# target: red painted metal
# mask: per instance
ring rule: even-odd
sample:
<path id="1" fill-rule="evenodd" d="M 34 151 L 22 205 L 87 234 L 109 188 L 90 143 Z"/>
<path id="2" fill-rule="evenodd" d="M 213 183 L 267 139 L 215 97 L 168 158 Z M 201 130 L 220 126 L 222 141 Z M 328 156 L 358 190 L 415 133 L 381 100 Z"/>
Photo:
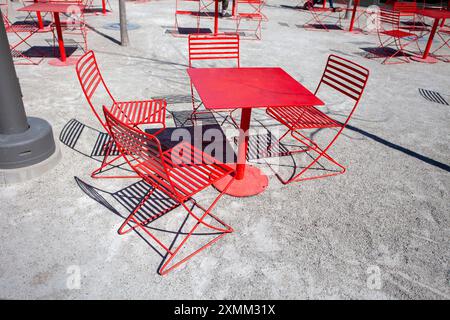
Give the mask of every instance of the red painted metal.
<path id="1" fill-rule="evenodd" d="M 238 158 L 236 179 L 226 193 L 235 196 L 250 196 L 260 193 L 265 190 L 268 184 L 268 179 L 260 170 L 245 163 L 248 150 L 248 131 L 250 124 L 251 108 L 281 107 L 285 108 L 294 105 L 323 105 L 324 103 L 312 93 L 280 68 L 212 68 L 194 69 L 190 68 L 188 73 L 194 86 L 199 94 L 207 110 L 220 110 L 239 107 L 242 111 L 238 149 Z M 218 190 L 223 191 L 225 182 L 231 178 L 225 178 L 224 180 L 213 184 Z"/>
<path id="2" fill-rule="evenodd" d="M 80 1 L 75 0 L 73 1 L 65 1 L 64 3 L 60 1 L 56 2 L 37 2 L 19 9 L 16 11 L 37 12 L 52 12 L 54 16 L 55 25 L 58 37 L 58 41 L 60 54 L 60 61 L 54 60 L 48 62 L 53 65 L 60 66 L 72 65 L 76 63 L 77 59 L 66 59 L 66 55 L 63 38 L 62 25 L 60 20 L 59 13 L 64 12 L 62 13 L 70 12 L 70 9 L 77 5 L 81 13 L 84 9 L 84 5 L 80 4 Z"/>
<path id="3" fill-rule="evenodd" d="M 42 32 L 37 25 L 29 24 L 28 23 L 22 24 L 15 24 L 10 21 L 7 15 L 7 10 L 4 14 L 3 10 L 1 13 L 4 21 L 5 31 L 9 34 L 13 34 L 18 41 L 13 43 L 10 39 L 10 46 L 11 54 L 14 60 L 14 63 L 18 65 L 36 65 L 40 63 L 44 58 L 40 58 L 36 59 L 29 56 L 22 50 L 17 49 L 20 46 L 26 46 L 31 49 L 31 45 L 27 42 L 33 35 L 39 32 Z M 53 32 L 52 28 L 47 29 L 47 31 Z"/>
<path id="4" fill-rule="evenodd" d="M 418 42 L 418 35 L 400 29 L 400 12 L 381 8 L 379 14 L 379 28 L 377 28 L 377 32 L 380 44 L 378 49 L 384 52 L 382 64 L 389 64 L 406 63 L 410 62 L 408 55 L 404 51 L 406 47 L 413 43 L 415 44 L 420 52 L 420 48 Z M 387 51 L 387 47 L 396 47 L 393 51 L 394 53 Z M 387 62 L 392 59 L 397 58 L 397 60 L 391 62 Z M 374 55 L 379 57 L 381 55 L 375 52 Z M 402 53 L 402 57 L 397 57 L 397 55 Z"/>
<path id="5" fill-rule="evenodd" d="M 301 105 L 323 105 L 324 103 L 312 93 L 282 69 L 278 67 L 268 67 L 242 68 L 191 68 L 187 71 L 195 88 L 204 104 L 206 109 L 213 110 L 236 108 L 252 108 L 279 107 Z"/>
<path id="6" fill-rule="evenodd" d="M 106 122 L 109 131 L 124 158 L 128 164 L 142 179 L 153 187 L 119 228 L 119 234 L 125 234 L 134 229 L 139 228 L 151 237 L 168 253 L 168 257 L 159 271 L 163 276 L 215 242 L 226 234 L 234 231 L 231 227 L 212 214 L 211 212 L 225 192 L 227 188 L 216 197 L 207 209 L 199 205 L 192 197 L 210 186 L 215 182 L 234 173 L 233 168 L 204 153 L 188 143 L 182 143 L 168 150 L 162 151 L 161 145 L 157 137 L 146 133 L 131 125 L 121 121 L 112 114 L 107 108 L 103 107 Z M 188 232 L 182 234 L 183 239 L 177 247 L 173 248 L 156 237 L 146 225 L 156 218 L 152 218 L 140 222 L 135 215 L 156 190 L 161 191 L 174 200 L 186 210 L 192 218 L 198 221 Z M 180 260 L 170 265 L 200 224 L 219 234 L 214 239 Z M 212 217 L 221 227 L 214 226 L 204 220 L 208 216 Z M 196 207 L 202 210 L 203 214 L 194 213 L 193 208 L 186 204 L 191 201 Z M 228 186 L 232 185 L 233 180 L 228 182 Z"/>
<path id="7" fill-rule="evenodd" d="M 238 34 L 229 34 L 207 35 L 190 34 L 188 40 L 188 49 L 189 67 L 191 67 L 194 60 L 224 60 L 229 59 L 236 60 L 237 67 L 240 67 L 240 39 Z"/>
<path id="8" fill-rule="evenodd" d="M 267 108 L 266 113 L 273 118 L 285 126 L 287 130 L 276 143 L 280 143 L 289 134 L 301 144 L 302 148 L 297 149 L 290 152 L 292 154 L 312 150 L 318 155 L 298 173 L 288 180 L 283 179 L 276 173 L 282 183 L 287 184 L 296 181 L 310 180 L 344 173 L 346 169 L 329 155 L 327 152 L 337 139 L 350 120 L 358 105 L 368 80 L 369 72 L 367 69 L 351 61 L 334 55 L 330 55 L 327 62 L 324 72 L 315 92 L 317 95 L 321 86 L 326 86 L 343 95 L 350 99 L 353 106 L 345 121 L 341 122 L 333 119 L 316 108 L 305 104 L 296 106 L 281 108 Z M 325 147 L 321 147 L 315 142 L 301 132 L 305 130 L 318 129 L 324 129 L 326 128 L 336 128 L 337 132 Z M 319 175 L 304 177 L 302 176 L 322 157 L 337 165 L 340 169 L 340 171 Z"/>
<path id="9" fill-rule="evenodd" d="M 234 7 L 235 13 L 233 16 L 236 20 L 236 32 L 243 31 L 241 26 L 242 20 L 248 21 L 252 21 L 256 22 L 256 28 L 250 30 L 253 32 L 256 39 L 260 40 L 262 36 L 262 22 L 268 20 L 266 16 L 262 13 L 262 9 L 264 5 L 264 0 L 236 0 L 235 9 Z"/>
<path id="10" fill-rule="evenodd" d="M 434 19 L 434 21 L 428 40 L 426 47 L 421 57 L 416 56 L 412 57 L 413 60 L 421 62 L 430 63 L 434 63 L 438 60 L 429 55 L 433 40 L 441 20 L 444 21 L 450 17 L 450 11 L 446 10 L 421 9 L 423 10 L 417 10 L 417 14 Z"/>
<path id="11" fill-rule="evenodd" d="M 121 121 L 125 122 L 133 126 L 144 125 L 157 125 L 162 128 L 155 133 L 156 135 L 165 128 L 166 101 L 162 99 L 153 100 L 133 101 L 120 102 L 115 100 L 107 86 L 100 72 L 95 55 L 93 51 L 89 51 L 78 60 L 76 67 L 77 76 L 84 94 L 90 106 L 92 111 L 105 130 L 110 133 L 105 121 L 101 116 L 103 106 L 108 106 L 111 113 Z M 137 176 L 115 176 L 101 174 L 105 168 L 110 168 L 116 161 L 121 159 L 121 156 L 108 160 L 112 146 L 110 141 L 105 147 L 105 155 L 101 166 L 90 174 L 92 178 L 132 178 Z"/>
<path id="12" fill-rule="evenodd" d="M 215 60 L 235 60 L 238 68 L 240 67 L 240 38 L 238 34 L 219 34 L 214 36 L 210 35 L 189 35 L 188 42 L 188 47 L 189 67 L 192 68 L 194 61 Z M 211 111 L 199 111 L 199 109 L 202 105 L 202 103 L 196 105 L 193 86 L 191 81 L 191 91 L 193 111 L 190 119 L 195 122 L 197 119 L 197 115 L 202 114 L 209 114 Z M 230 117 L 237 127 L 237 123 L 232 114 L 233 109 L 230 112 Z"/>
<path id="13" fill-rule="evenodd" d="M 304 28 L 308 30 L 319 30 L 329 32 L 329 28 L 327 25 L 326 20 L 331 19 L 335 19 L 336 21 L 335 25 L 340 28 L 342 27 L 342 11 L 336 11 L 331 8 L 312 7 L 308 11 L 311 15 L 311 19 L 304 23 Z"/>
<path id="14" fill-rule="evenodd" d="M 356 17 L 357 8 L 359 4 L 359 0 L 353 0 L 353 4 L 352 15 L 350 24 L 349 29 L 350 32 L 353 31 L 355 19 Z M 324 2 L 325 4 L 325 1 Z"/>
<path id="15" fill-rule="evenodd" d="M 445 48 L 450 49 L 450 27 L 446 27 L 445 24 L 444 25 L 440 27 L 439 31 L 437 31 L 436 35 L 440 38 L 442 43 L 438 47 L 433 50 L 432 54 L 436 57 L 445 62 L 450 62 L 450 56 L 447 52 L 447 54 L 436 54 L 443 48 Z"/>

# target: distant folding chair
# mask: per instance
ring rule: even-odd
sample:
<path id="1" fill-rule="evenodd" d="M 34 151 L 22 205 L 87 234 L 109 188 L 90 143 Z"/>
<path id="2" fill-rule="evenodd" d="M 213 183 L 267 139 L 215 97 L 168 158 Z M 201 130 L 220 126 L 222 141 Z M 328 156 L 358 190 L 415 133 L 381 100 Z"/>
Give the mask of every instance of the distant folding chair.
<path id="1" fill-rule="evenodd" d="M 19 47 L 25 47 L 29 49 L 33 47 L 27 42 L 32 36 L 40 31 L 37 25 L 32 24 L 12 23 L 9 19 L 6 14 L 1 13 L 6 32 L 14 36 L 17 41 L 11 44 L 10 45 L 11 54 L 13 58 L 15 64 L 20 65 L 38 65 L 43 59 L 43 57 L 37 57 L 39 58 L 32 57 L 26 54 L 24 50 L 19 50 Z M 53 29 L 48 30 L 53 32 Z"/>
<path id="2" fill-rule="evenodd" d="M 404 50 L 408 46 L 413 43 L 415 43 L 419 51 L 421 50 L 418 43 L 418 35 L 401 30 L 400 25 L 400 14 L 398 11 L 394 11 L 381 8 L 379 14 L 379 21 L 377 29 L 377 32 L 380 44 L 378 49 L 384 52 L 383 56 L 375 52 L 375 56 L 386 58 L 382 62 L 382 64 L 410 63 L 410 60 Z M 398 61 L 388 63 L 388 61 L 396 57 L 400 53 L 404 59 L 397 57 Z M 393 53 L 386 49 L 394 45 Z"/>
<path id="3" fill-rule="evenodd" d="M 440 27 L 436 33 L 441 40 L 441 44 L 435 49 L 431 52 L 434 56 L 444 61 L 445 62 L 450 62 L 450 54 L 449 49 L 450 51 L 450 26 L 445 26 Z M 446 49 L 447 49 L 447 53 L 439 53 L 437 52 L 441 52 Z"/>
<path id="4" fill-rule="evenodd" d="M 110 133 L 104 119 L 100 116 L 102 113 L 102 106 L 107 106 L 112 114 L 120 120 L 125 122 L 133 126 L 146 125 L 155 125 L 161 128 L 155 132 L 155 135 L 161 132 L 165 127 L 165 118 L 167 102 L 163 99 L 119 102 L 115 100 L 107 86 L 101 74 L 93 51 L 89 51 L 78 60 L 76 67 L 77 75 L 84 94 L 94 114 L 107 133 Z M 101 166 L 90 174 L 92 178 L 131 178 L 137 176 L 118 176 L 100 175 L 107 166 L 113 167 L 113 163 L 121 159 L 122 155 L 114 155 L 112 151 L 116 149 L 111 138 L 104 146 L 104 157 Z M 109 156 L 113 156 L 112 160 L 108 160 Z"/>
<path id="5" fill-rule="evenodd" d="M 315 107 L 309 106 L 298 106 L 274 108 L 267 108 L 266 113 L 273 118 L 285 126 L 287 130 L 278 140 L 277 145 L 290 134 L 295 140 L 301 143 L 302 147 L 298 149 L 290 151 L 290 154 L 312 151 L 318 156 L 312 157 L 312 161 L 303 168 L 300 173 L 294 175 L 289 180 L 283 180 L 279 175 L 278 178 L 285 184 L 292 182 L 309 180 L 341 174 L 346 171 L 345 167 L 337 162 L 327 153 L 329 149 L 336 141 L 350 120 L 358 105 L 366 85 L 369 75 L 369 71 L 365 68 L 353 62 L 335 55 L 330 55 L 327 62 L 324 72 L 315 92 L 317 95 L 321 86 L 326 86 L 336 92 L 344 95 L 350 100 L 352 107 L 345 121 L 341 122 L 332 118 Z M 329 128 L 337 130 L 335 135 L 325 147 L 321 147 L 313 140 L 305 136 L 301 131 L 316 129 L 326 129 Z M 320 158 L 326 159 L 340 168 L 339 171 L 313 176 L 303 177 L 303 175 L 317 163 Z"/>
<path id="6" fill-rule="evenodd" d="M 224 60 L 235 60 L 238 68 L 240 67 L 240 38 L 238 34 L 199 35 L 194 35 L 190 34 L 188 40 L 188 49 L 189 67 L 193 67 L 193 62 L 195 61 Z M 194 92 L 194 88 L 191 81 L 191 91 L 193 111 L 191 117 L 192 121 L 196 122 L 198 114 L 210 114 L 210 111 L 199 111 L 199 108 L 204 104 L 202 103 L 197 104 Z M 237 125 L 230 112 L 231 120 Z"/>
<path id="7" fill-rule="evenodd" d="M 266 16 L 262 13 L 262 9 L 264 5 L 264 0 L 236 0 L 236 13 L 235 17 L 237 25 L 236 26 L 236 32 L 243 31 L 248 31 L 242 28 L 242 21 L 251 21 L 256 24 L 255 28 L 250 30 L 255 34 L 256 39 L 260 40 L 262 36 L 262 22 L 268 20 Z"/>
<path id="8" fill-rule="evenodd" d="M 332 25 L 336 27 L 334 28 L 342 29 L 342 11 L 341 10 L 337 11 L 331 8 L 321 7 L 311 7 L 308 11 L 311 15 L 311 19 L 304 23 L 304 28 L 310 30 L 323 30 L 329 32 Z M 328 23 L 331 21 L 332 23 Z"/>
<path id="9" fill-rule="evenodd" d="M 115 143 L 131 168 L 147 183 L 154 187 L 143 198 L 119 229 L 119 234 L 124 234 L 139 227 L 152 238 L 168 253 L 168 257 L 159 271 L 163 276 L 218 240 L 228 233 L 234 231 L 231 227 L 212 214 L 212 210 L 234 180 L 232 178 L 227 186 L 212 202 L 208 208 L 200 206 L 192 197 L 210 186 L 215 182 L 235 172 L 233 169 L 214 158 L 204 153 L 188 143 L 183 142 L 168 150 L 162 151 L 160 142 L 156 136 L 149 134 L 121 121 L 105 108 L 103 108 L 108 129 Z M 161 215 L 141 221 L 135 216 L 149 199 L 156 189 L 166 194 L 184 208 L 195 221 L 195 225 L 187 233 L 181 233 L 183 240 L 174 248 L 170 245 L 165 244 L 152 233 L 146 225 Z M 172 261 L 186 244 L 187 240 L 194 234 L 200 224 L 217 234 L 215 238 L 185 257 L 169 266 Z M 191 202 L 204 213 L 200 214 L 194 213 L 193 208 L 186 204 Z M 211 217 L 214 224 L 221 224 L 220 228 L 204 220 L 207 216 Z"/>
<path id="10" fill-rule="evenodd" d="M 392 7 L 393 11 L 398 11 L 400 14 L 400 29 L 404 29 L 413 32 L 419 32 L 419 37 L 430 31 L 425 21 L 423 16 L 417 14 L 418 10 L 418 6 L 416 1 L 395 1 Z M 402 21 L 402 18 L 406 18 L 404 17 L 411 19 L 408 21 Z"/>

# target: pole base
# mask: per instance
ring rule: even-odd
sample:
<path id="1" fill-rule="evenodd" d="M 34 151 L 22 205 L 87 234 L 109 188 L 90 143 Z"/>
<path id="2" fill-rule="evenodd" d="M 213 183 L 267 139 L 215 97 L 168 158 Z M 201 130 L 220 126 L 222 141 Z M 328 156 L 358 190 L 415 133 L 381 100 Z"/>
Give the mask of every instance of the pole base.
<path id="1" fill-rule="evenodd" d="M 225 194 L 237 197 L 247 197 L 256 195 L 264 192 L 268 185 L 268 177 L 258 168 L 248 164 L 246 164 L 244 178 L 240 180 L 236 180 L 230 185 Z M 232 178 L 231 176 L 227 176 L 216 182 L 212 185 L 220 192 L 224 190 L 227 185 Z M 235 167 L 235 164 L 230 166 Z"/>
<path id="2" fill-rule="evenodd" d="M 55 144 L 52 129 L 49 123 L 43 119 L 32 117 L 28 117 L 27 120 L 29 127 L 25 132 L 14 134 L 0 134 L 0 169 L 11 169 L 27 167 L 38 163 L 50 157 L 55 151 Z"/>
<path id="3" fill-rule="evenodd" d="M 66 61 L 62 61 L 62 60 L 58 58 L 54 58 L 49 60 L 48 64 L 52 66 L 61 67 L 75 65 L 78 61 L 79 59 L 75 57 L 68 57 L 67 56 Z"/>

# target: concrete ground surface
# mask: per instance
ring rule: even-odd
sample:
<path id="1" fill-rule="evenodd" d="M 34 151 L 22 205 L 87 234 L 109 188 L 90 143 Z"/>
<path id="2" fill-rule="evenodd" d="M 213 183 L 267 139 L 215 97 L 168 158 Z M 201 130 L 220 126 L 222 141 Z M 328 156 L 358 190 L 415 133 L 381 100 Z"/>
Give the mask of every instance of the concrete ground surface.
<path id="1" fill-rule="evenodd" d="M 282 185 L 263 159 L 251 160 L 269 175 L 269 189 L 257 196 L 246 198 L 225 197 L 219 202 L 215 213 L 235 230 L 164 278 L 157 273 L 163 259 L 162 249 L 141 231 L 119 236 L 117 230 L 135 202 L 144 183 L 134 179 L 91 179 L 89 175 L 98 165 L 101 158 L 90 154 L 101 129 L 82 93 L 73 67 L 53 68 L 44 60 L 39 66 L 16 66 L 28 115 L 42 117 L 51 123 L 63 157 L 54 169 L 31 181 L 0 188 L 0 213 L 3 222 L 0 227 L 0 298 L 7 299 L 305 299 L 450 299 L 449 241 L 450 183 L 450 106 L 424 99 L 419 88 L 436 92 L 449 101 L 450 67 L 447 63 L 382 65 L 379 59 L 366 59 L 364 49 L 378 46 L 376 34 L 350 33 L 336 29 L 330 32 L 304 30 L 302 26 L 309 18 L 309 14 L 287 7 L 297 4 L 289 0 L 269 0 L 263 11 L 269 20 L 263 23 L 262 41 L 241 40 L 241 66 L 280 66 L 309 89 L 315 89 L 329 54 L 336 54 L 359 63 L 370 70 L 370 78 L 365 93 L 349 127 L 330 150 L 330 154 L 349 169 L 345 174 L 323 179 Z M 106 16 L 89 16 L 88 46 L 95 51 L 104 77 L 117 100 L 145 99 L 165 96 L 168 100 L 167 126 L 174 127 L 191 110 L 189 79 L 187 75 L 187 39 L 172 36 L 175 1 L 127 2 L 128 21 L 140 27 L 129 32 L 131 45 L 127 47 L 118 46 L 119 32 L 105 27 L 119 20 L 117 4 L 113 1 L 113 13 Z M 181 224 L 175 217 L 183 211 L 165 214 L 155 229 L 166 241 L 175 235 Z M 279 136 L 282 128 L 259 110 L 253 113 L 252 127 Z M 326 108 L 338 116 L 346 110 L 342 96 L 335 99 L 329 97 Z M 208 204 L 218 193 L 211 188 L 196 199 Z M 291 175 L 288 156 L 278 161 L 284 177 Z M 220 27 L 232 29 L 234 22 L 229 19 L 220 20 Z M 63 128 L 84 128 L 77 133 L 65 134 Z M 226 130 L 229 141 L 233 145 L 233 130 Z M 212 29 L 212 21 L 205 19 L 202 23 Z M 195 20 L 186 19 L 183 23 L 194 26 Z M 48 35 L 41 35 L 32 41 L 47 39 Z"/>

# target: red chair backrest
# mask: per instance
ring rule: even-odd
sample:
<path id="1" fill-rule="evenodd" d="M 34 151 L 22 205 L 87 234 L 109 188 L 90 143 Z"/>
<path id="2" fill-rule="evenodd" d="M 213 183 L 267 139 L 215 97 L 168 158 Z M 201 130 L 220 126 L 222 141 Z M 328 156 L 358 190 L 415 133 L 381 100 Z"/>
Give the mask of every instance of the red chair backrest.
<path id="1" fill-rule="evenodd" d="M 110 106 L 110 107 L 116 103 L 105 83 L 101 74 L 93 51 L 89 51 L 79 59 L 76 65 L 76 70 L 78 78 L 84 94 L 93 112 L 105 129 L 107 129 L 105 121 L 101 116 L 103 106 Z"/>
<path id="2" fill-rule="evenodd" d="M 369 70 L 347 59 L 334 55 L 330 55 L 329 57 L 319 85 L 317 88 L 316 94 L 322 84 L 324 84 L 333 89 L 356 101 L 346 122 L 348 122 L 356 107 L 362 95 L 368 80 Z"/>
<path id="3" fill-rule="evenodd" d="M 400 22 L 400 12 L 398 11 L 389 10 L 384 8 L 380 8 L 379 15 L 379 20 L 381 27 L 381 29 L 384 29 L 383 25 L 388 25 L 393 29 L 397 30 L 399 28 Z"/>
<path id="4" fill-rule="evenodd" d="M 103 107 L 104 117 L 110 133 L 113 138 L 115 143 L 131 168 L 147 182 L 156 187 L 164 186 L 164 189 L 173 190 L 166 166 L 165 165 L 160 141 L 153 135 L 146 133 L 139 129 L 128 125 L 113 116 L 106 107 Z"/>
<path id="5" fill-rule="evenodd" d="M 237 62 L 237 66 L 240 67 L 240 39 L 238 34 L 232 34 L 230 35 L 226 34 L 212 35 L 190 34 L 188 40 L 189 66 L 192 67 L 192 61 L 197 60 L 214 60 L 235 59 Z"/>
<path id="6" fill-rule="evenodd" d="M 393 3 L 393 9 L 394 11 L 407 12 L 411 13 L 416 12 L 417 8 L 417 4 L 415 1 L 411 2 L 410 2 L 397 1 Z"/>

